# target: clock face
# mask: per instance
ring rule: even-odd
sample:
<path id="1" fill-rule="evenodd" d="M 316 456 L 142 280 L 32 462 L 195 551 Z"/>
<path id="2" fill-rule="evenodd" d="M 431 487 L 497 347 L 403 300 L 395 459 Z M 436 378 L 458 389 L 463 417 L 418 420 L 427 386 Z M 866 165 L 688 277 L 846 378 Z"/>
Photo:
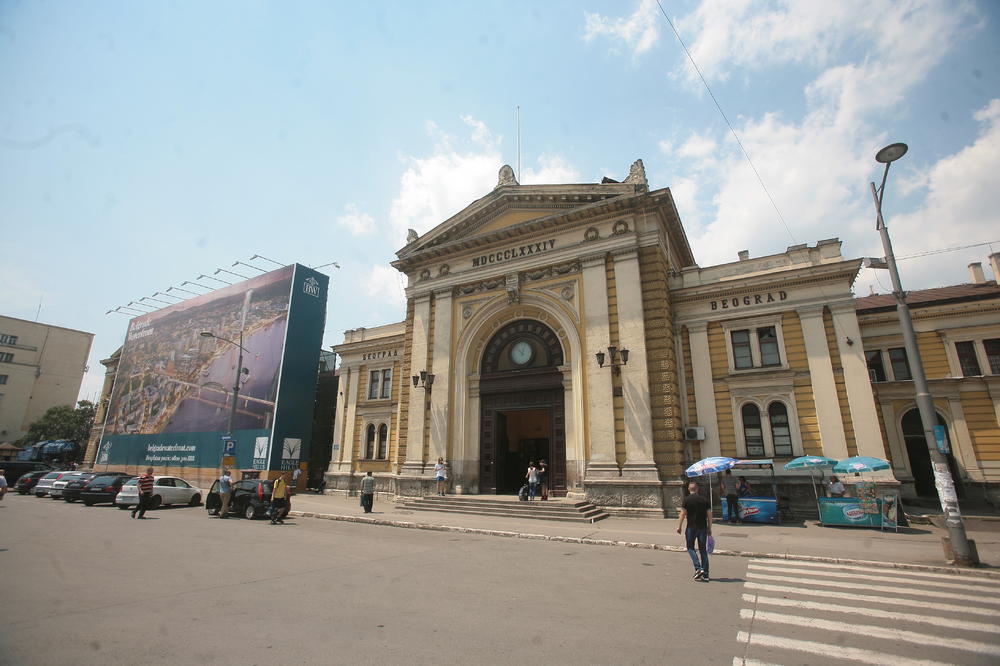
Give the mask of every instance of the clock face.
<path id="1" fill-rule="evenodd" d="M 528 342 L 520 341 L 513 345 L 510 352 L 510 357 L 513 363 L 523 366 L 527 364 L 532 360 L 534 352 L 532 347 Z"/>

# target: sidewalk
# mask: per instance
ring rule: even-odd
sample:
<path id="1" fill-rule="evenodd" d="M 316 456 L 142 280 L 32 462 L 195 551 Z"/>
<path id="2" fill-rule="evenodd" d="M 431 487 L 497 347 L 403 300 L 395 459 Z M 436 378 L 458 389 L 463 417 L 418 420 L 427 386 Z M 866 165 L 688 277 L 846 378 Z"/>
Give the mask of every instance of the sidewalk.
<path id="1" fill-rule="evenodd" d="M 357 497 L 347 497 L 298 494 L 292 498 L 292 515 L 394 526 L 403 528 L 451 531 L 495 535 L 499 537 L 546 539 L 609 546 L 684 550 L 683 538 L 676 533 L 677 520 L 611 517 L 593 524 L 458 514 L 404 509 L 389 501 L 376 501 L 372 514 L 364 514 Z M 713 530 L 717 555 L 760 556 L 878 563 L 901 568 L 947 567 L 940 539 L 947 532 L 933 525 L 915 525 L 893 533 L 864 528 L 819 526 L 814 520 L 777 526 L 758 524 L 735 525 L 716 523 Z M 990 570 L 1000 565 L 1000 522 L 971 518 L 965 521 L 968 537 L 975 540 L 983 567 L 978 570 L 1000 578 L 1000 569 Z"/>

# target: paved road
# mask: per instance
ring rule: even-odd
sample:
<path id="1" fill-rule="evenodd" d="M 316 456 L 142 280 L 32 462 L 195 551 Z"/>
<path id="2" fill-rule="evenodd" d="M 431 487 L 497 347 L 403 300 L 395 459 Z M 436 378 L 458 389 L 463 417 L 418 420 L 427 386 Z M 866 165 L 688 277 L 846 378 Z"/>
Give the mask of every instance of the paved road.
<path id="1" fill-rule="evenodd" d="M 0 613 L 0 664 L 187 664 L 468 663 L 723 664 L 744 663 L 837 663 L 847 647 L 913 659 L 950 659 L 896 633 L 888 646 L 857 635 L 853 625 L 892 627 L 916 634 L 958 633 L 970 642 L 996 646 L 996 634 L 941 627 L 926 622 L 846 614 L 815 605 L 780 606 L 787 599 L 856 606 L 854 602 L 764 589 L 758 585 L 805 586 L 761 577 L 802 578 L 802 569 L 773 571 L 776 561 L 715 558 L 711 584 L 694 583 L 686 554 L 401 529 L 301 518 L 276 527 L 260 521 L 208 519 L 202 508 L 172 508 L 151 512 L 145 521 L 131 520 L 124 511 L 10 495 L 0 505 L 0 571 L 4 571 L 4 604 Z M 855 589 L 867 596 L 898 596 L 893 583 L 860 579 L 871 572 L 820 570 L 831 591 Z M 865 606 L 905 613 L 948 616 L 947 612 L 875 600 Z M 841 646 L 841 654 L 820 655 L 789 647 L 788 639 Z M 967 650 L 952 654 L 953 663 L 997 662 L 990 651 Z M 996 605 L 985 604 L 986 615 L 967 614 L 963 621 L 997 625 Z M 973 599 L 996 599 L 994 583 L 988 589 L 954 590 Z M 949 591 L 953 577 L 945 577 L 928 589 Z M 972 607 L 975 603 L 952 598 L 951 604 Z M 954 585 L 979 585 L 957 576 Z M 861 591 L 860 584 L 890 589 Z M 904 596 L 924 599 L 924 592 Z"/>

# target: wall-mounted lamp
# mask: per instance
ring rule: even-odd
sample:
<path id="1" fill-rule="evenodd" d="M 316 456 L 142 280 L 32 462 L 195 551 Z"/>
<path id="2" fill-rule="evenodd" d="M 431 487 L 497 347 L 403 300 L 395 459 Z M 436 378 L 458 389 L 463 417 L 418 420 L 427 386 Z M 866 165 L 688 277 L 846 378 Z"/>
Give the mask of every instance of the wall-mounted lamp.
<path id="1" fill-rule="evenodd" d="M 596 353 L 595 356 L 599 366 L 603 368 L 606 360 L 610 360 L 610 367 L 615 374 L 620 374 L 621 370 L 621 366 L 627 365 L 630 350 L 623 348 L 619 350 L 616 346 L 609 346 L 607 349 L 607 355 L 602 351 Z"/>
<path id="2" fill-rule="evenodd" d="M 845 339 L 846 344 L 849 346 L 853 346 L 854 342 L 854 341 L 851 337 L 847 336 Z"/>
<path id="3" fill-rule="evenodd" d="M 431 390 L 434 380 L 434 375 L 429 373 L 425 370 L 421 370 L 419 375 L 414 375 L 411 377 L 414 388 L 420 387 L 427 391 Z"/>

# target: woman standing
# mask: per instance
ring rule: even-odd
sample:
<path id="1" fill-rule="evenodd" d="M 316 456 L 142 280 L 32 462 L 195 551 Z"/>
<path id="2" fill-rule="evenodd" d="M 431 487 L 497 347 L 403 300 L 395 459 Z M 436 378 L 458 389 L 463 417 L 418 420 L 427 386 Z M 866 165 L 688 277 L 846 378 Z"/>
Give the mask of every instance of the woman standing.
<path id="1" fill-rule="evenodd" d="M 538 470 L 534 460 L 530 460 L 526 475 L 528 481 L 529 493 L 528 499 L 530 500 L 534 499 L 537 490 L 539 478 Z"/>
<path id="2" fill-rule="evenodd" d="M 547 476 L 548 472 L 547 467 L 547 463 L 545 459 L 541 459 L 539 463 L 538 474 L 539 482 L 541 490 L 541 500 L 548 500 Z"/>
<path id="3" fill-rule="evenodd" d="M 437 487 L 437 495 L 441 496 L 445 496 L 446 480 L 446 466 L 442 457 L 439 457 L 435 466 L 435 472 Z"/>

